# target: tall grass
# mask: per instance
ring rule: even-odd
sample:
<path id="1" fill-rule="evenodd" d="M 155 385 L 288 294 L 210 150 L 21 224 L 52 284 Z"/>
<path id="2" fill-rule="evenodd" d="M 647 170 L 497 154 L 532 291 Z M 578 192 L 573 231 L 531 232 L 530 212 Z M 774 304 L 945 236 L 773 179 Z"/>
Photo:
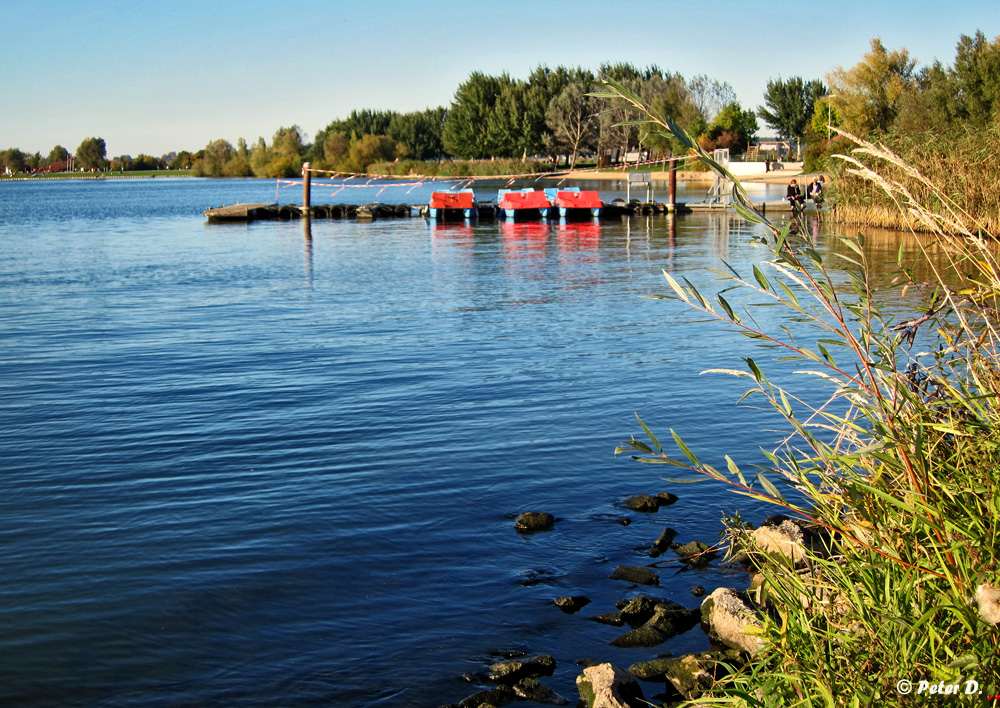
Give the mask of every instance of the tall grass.
<path id="1" fill-rule="evenodd" d="M 828 163 L 834 173 L 836 203 L 834 218 L 843 223 L 925 230 L 924 215 L 937 215 L 949 210 L 949 205 L 962 204 L 953 232 L 967 231 L 1000 234 L 1000 210 L 996 207 L 1000 201 L 1000 126 L 984 130 L 962 129 L 948 135 L 926 133 L 886 136 L 881 147 L 861 143 L 847 134 L 842 134 L 868 153 L 866 161 L 882 180 L 896 184 L 897 194 L 904 192 L 917 207 L 916 211 L 898 209 L 895 195 L 885 190 L 880 182 L 856 171 L 835 156 Z M 895 159 L 883 157 L 881 153 L 900 157 Z"/>
<path id="2" fill-rule="evenodd" d="M 724 288 L 712 297 L 665 274 L 672 297 L 733 327 L 751 343 L 778 349 L 801 366 L 798 373 L 830 388 L 823 405 L 810 405 L 770 378 L 766 368 L 746 356 L 744 368 L 725 372 L 749 380 L 748 396 L 759 398 L 787 421 L 787 436 L 753 475 L 728 458 L 726 470 L 706 464 L 671 430 L 678 454 L 668 453 L 644 423 L 645 439 L 631 439 L 618 448 L 643 462 L 672 464 L 742 494 L 771 504 L 823 532 L 827 544 L 808 550 L 805 566 L 746 547 L 760 574 L 760 616 L 766 648 L 695 704 L 771 706 L 868 706 L 906 703 L 905 689 L 958 684 L 962 692 L 976 680 L 986 695 L 1000 693 L 1000 616 L 993 587 L 1000 578 L 1000 369 L 997 322 L 1000 269 L 987 224 L 890 150 L 857 139 L 852 154 L 841 156 L 845 171 L 931 235 L 921 240 L 915 263 L 898 254 L 896 286 L 927 293 L 926 310 L 904 321 L 894 321 L 881 310 L 863 237 L 839 239 L 844 250 L 833 267 L 789 226 L 779 229 L 751 209 L 738 182 L 669 121 L 651 114 L 637 97 L 612 83 L 606 96 L 630 102 L 644 122 L 686 141 L 707 167 L 731 180 L 740 214 L 770 229 L 769 260 L 747 274 L 720 270 Z M 785 309 L 788 322 L 768 326 L 753 317 L 758 303 Z M 747 530 L 732 520 L 727 531 L 734 546 L 747 546 Z M 793 322 L 814 332 L 809 341 L 794 337 L 788 325 Z"/>

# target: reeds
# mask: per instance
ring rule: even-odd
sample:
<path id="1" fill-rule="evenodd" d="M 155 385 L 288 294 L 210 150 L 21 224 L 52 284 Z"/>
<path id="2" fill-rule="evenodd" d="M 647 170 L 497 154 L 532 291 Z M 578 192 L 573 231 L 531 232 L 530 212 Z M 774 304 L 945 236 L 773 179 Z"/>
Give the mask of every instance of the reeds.
<path id="1" fill-rule="evenodd" d="M 725 282 L 722 292 L 711 297 L 687 280 L 678 282 L 665 272 L 670 297 L 719 320 L 757 344 L 783 353 L 780 359 L 800 362 L 797 374 L 830 387 L 827 401 L 812 406 L 769 377 L 771 365 L 745 357 L 745 369 L 724 371 L 750 381 L 745 397 L 756 397 L 787 421 L 787 436 L 753 475 L 728 458 L 726 470 L 708 465 L 671 430 L 679 455 L 670 455 L 641 420 L 648 442 L 633 438 L 618 448 L 643 462 L 676 465 L 746 496 L 769 503 L 822 531 L 828 543 L 808 550 L 804 567 L 793 567 L 786 558 L 746 548 L 761 577 L 759 616 L 766 648 L 695 704 L 773 706 L 859 706 L 903 704 L 924 685 L 958 685 L 963 692 L 976 683 L 985 695 L 1000 693 L 1000 637 L 995 606 L 1000 569 L 1000 334 L 997 330 L 1000 272 L 988 222 L 886 147 L 856 140 L 857 147 L 843 158 L 845 174 L 899 212 L 901 220 L 930 235 L 915 241 L 916 252 L 897 251 L 894 286 L 926 294 L 924 310 L 898 322 L 882 311 L 889 294 L 878 291 L 864 238 L 841 238 L 836 268 L 790 227 L 779 229 L 743 204 L 740 214 L 769 228 L 768 259 L 749 274 L 713 270 Z M 634 95 L 611 83 L 611 94 L 632 103 L 645 121 L 682 139 L 676 126 L 650 113 Z M 745 525 L 729 520 L 732 543 L 744 544 Z M 703 153 L 697 154 L 708 167 L 732 180 L 737 195 L 740 184 Z M 769 305 L 767 319 L 755 319 L 758 305 Z M 788 313 L 784 323 L 773 316 L 776 306 Z"/>
<path id="2" fill-rule="evenodd" d="M 1000 235 L 1000 127 L 983 130 L 962 130 L 947 136 L 931 133 L 886 136 L 877 146 L 859 141 L 846 133 L 841 133 L 866 153 L 871 167 L 882 180 L 893 183 L 908 194 L 917 210 L 916 214 L 909 208 L 901 211 L 894 200 L 879 184 L 836 155 L 827 161 L 835 177 L 833 218 L 842 223 L 905 229 L 929 230 L 917 216 L 942 214 L 954 205 L 962 205 L 956 223 L 950 226 L 953 232 L 963 230 Z"/>

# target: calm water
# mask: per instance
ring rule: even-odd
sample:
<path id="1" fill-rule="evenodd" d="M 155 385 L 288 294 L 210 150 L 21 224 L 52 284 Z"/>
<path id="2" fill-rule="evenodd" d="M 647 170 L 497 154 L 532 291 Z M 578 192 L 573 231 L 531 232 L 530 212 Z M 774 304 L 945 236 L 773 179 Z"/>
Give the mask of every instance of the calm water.
<path id="1" fill-rule="evenodd" d="M 654 650 L 620 650 L 607 645 L 621 630 L 586 621 L 634 590 L 606 578 L 616 565 L 649 562 L 644 552 L 666 524 L 679 531 L 679 541 L 716 539 L 723 510 L 755 514 L 746 503 L 711 486 L 673 486 L 659 479 L 670 471 L 613 457 L 615 445 L 639 430 L 636 411 L 667 440 L 672 426 L 710 461 L 758 462 L 766 422 L 733 405 L 744 389 L 739 380 L 698 374 L 707 367 L 737 367 L 749 344 L 671 302 L 640 297 L 667 291 L 661 269 L 706 283 L 722 258 L 742 269 L 763 255 L 747 243 L 758 230 L 728 215 L 637 218 L 605 223 L 433 225 L 421 219 L 378 221 L 267 222 L 209 227 L 200 212 L 211 205 L 274 200 L 273 181 L 157 180 L 0 184 L 0 704 L 7 706 L 432 706 L 459 701 L 477 687 L 461 678 L 504 649 L 554 654 L 560 669 L 546 684 L 575 702 L 576 660 L 594 658 L 626 666 L 668 649 L 676 654 L 708 646 L 699 628 Z M 677 574 L 665 570 L 659 595 L 695 607 L 690 587 L 744 582 L 737 572 L 709 568 Z M 638 515 L 615 506 L 624 496 L 669 490 L 681 501 L 653 515 Z M 549 511 L 561 519 L 552 532 L 519 537 L 512 519 L 525 510 Z M 577 615 L 563 615 L 550 601 L 565 594 L 587 594 L 594 602 Z M 427 194 L 382 193 L 384 202 L 421 202 Z M 367 202 L 374 193 L 357 190 L 337 200 Z"/>

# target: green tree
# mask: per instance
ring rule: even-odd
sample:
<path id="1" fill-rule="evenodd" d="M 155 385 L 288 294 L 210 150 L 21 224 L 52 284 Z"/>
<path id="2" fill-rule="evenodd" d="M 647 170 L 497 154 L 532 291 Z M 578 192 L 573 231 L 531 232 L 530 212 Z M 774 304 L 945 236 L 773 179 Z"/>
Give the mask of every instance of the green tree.
<path id="1" fill-rule="evenodd" d="M 182 150 L 168 162 L 168 167 L 171 169 L 189 169 L 191 166 L 193 161 L 193 157 L 190 152 Z"/>
<path id="2" fill-rule="evenodd" d="M 698 135 L 707 128 L 706 114 L 698 104 L 696 96 L 681 74 L 665 72 L 662 76 L 653 76 L 645 82 L 641 94 L 643 98 L 657 114 L 671 119 L 690 132 Z M 682 152 L 684 147 L 674 138 L 654 131 L 644 136 L 640 136 L 642 144 L 659 154 Z M 719 111 L 716 108 L 712 116 Z"/>
<path id="3" fill-rule="evenodd" d="M 718 148 L 726 148 L 736 155 L 745 152 L 757 131 L 757 120 L 753 110 L 743 110 L 739 103 L 734 102 L 724 107 L 713 120 L 706 132 L 699 141 L 703 148 L 707 150 Z"/>
<path id="4" fill-rule="evenodd" d="M 481 159 L 493 156 L 494 145 L 489 130 L 491 120 L 503 83 L 502 79 L 477 71 L 472 73 L 469 78 L 458 87 L 444 123 L 442 134 L 443 146 L 448 153 L 464 159 Z"/>
<path id="5" fill-rule="evenodd" d="M 83 140 L 77 149 L 75 163 L 76 167 L 85 170 L 98 170 L 103 168 L 106 164 L 106 147 L 105 142 L 102 138 L 96 137 L 91 137 Z"/>
<path id="6" fill-rule="evenodd" d="M 16 148 L 9 148 L 0 152 L 0 172 L 8 172 L 15 173 L 24 171 L 26 164 L 26 155 Z"/>
<path id="7" fill-rule="evenodd" d="M 845 128 L 850 132 L 863 137 L 872 132 L 885 132 L 891 128 L 898 114 L 905 95 L 911 91 L 916 90 L 915 63 L 905 48 L 889 52 L 878 37 L 871 39 L 871 49 L 857 65 L 847 70 L 839 67 L 828 74 L 827 80 L 832 92 L 837 95 L 838 106 L 842 106 Z"/>
<path id="8" fill-rule="evenodd" d="M 194 168 L 195 173 L 201 176 L 216 177 L 226 176 L 226 164 L 235 156 L 235 150 L 231 143 L 223 139 L 218 139 L 207 145 L 201 158 L 195 161 Z"/>
<path id="9" fill-rule="evenodd" d="M 820 80 L 806 81 L 796 75 L 787 80 L 773 79 L 768 81 L 764 96 L 766 106 L 758 107 L 757 114 L 784 139 L 803 138 L 811 120 L 816 100 L 827 94 L 827 89 Z"/>
<path id="10" fill-rule="evenodd" d="M 532 119 L 528 115 L 528 86 L 523 82 L 513 79 L 505 73 L 498 78 L 499 91 L 487 122 L 487 154 L 483 157 L 511 157 L 534 150 L 540 137 L 531 126 Z"/>
<path id="11" fill-rule="evenodd" d="M 997 79 L 1000 74 L 1000 37 L 995 38 L 992 43 L 987 40 L 981 31 L 977 31 L 973 38 L 963 34 L 958 42 L 956 58 L 950 76 L 952 80 L 960 118 L 979 128 L 988 127 L 1000 111 L 1000 84 Z"/>
<path id="12" fill-rule="evenodd" d="M 367 172 L 369 165 L 380 162 L 391 162 L 396 158 L 399 144 L 390 137 L 382 135 L 369 135 L 363 136 L 351 145 L 345 165 L 346 169 L 353 172 Z"/>
<path id="13" fill-rule="evenodd" d="M 416 112 L 392 115 L 386 134 L 394 140 L 407 146 L 407 157 L 420 160 L 436 159 L 444 154 L 442 139 L 442 132 L 447 113 L 446 108 L 438 107 Z"/>
<path id="14" fill-rule="evenodd" d="M 67 149 L 60 145 L 56 145 L 51 150 L 46 160 L 46 164 L 51 165 L 60 162 L 66 162 L 69 158 L 69 153 Z"/>

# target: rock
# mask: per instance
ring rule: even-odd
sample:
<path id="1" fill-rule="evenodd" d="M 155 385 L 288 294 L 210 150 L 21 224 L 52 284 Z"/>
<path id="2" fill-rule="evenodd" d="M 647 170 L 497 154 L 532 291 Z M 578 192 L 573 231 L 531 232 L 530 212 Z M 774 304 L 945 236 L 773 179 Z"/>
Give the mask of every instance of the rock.
<path id="1" fill-rule="evenodd" d="M 657 540 L 653 544 L 654 548 L 662 552 L 668 549 L 673 543 L 678 531 L 668 527 L 663 529 Z"/>
<path id="2" fill-rule="evenodd" d="M 560 608 L 564 612 L 568 614 L 572 614 L 577 612 L 585 606 L 590 604 L 591 600 L 583 596 L 568 596 L 557 598 L 553 603 Z"/>
<path id="3" fill-rule="evenodd" d="M 540 676 L 550 676 L 554 673 L 556 666 L 555 659 L 550 655 L 541 655 L 525 659 L 499 662 L 489 667 L 489 678 L 499 683 L 510 684 L 525 678 L 536 678 Z"/>
<path id="4" fill-rule="evenodd" d="M 691 565 L 698 567 L 706 565 L 715 554 L 709 551 L 709 546 L 699 541 L 694 541 L 689 543 L 675 546 L 674 549 L 678 556 L 685 562 Z"/>
<path id="5" fill-rule="evenodd" d="M 654 614 L 657 602 L 656 600 L 646 595 L 640 595 L 627 601 L 622 601 L 618 603 L 622 619 L 630 625 L 634 627 L 643 624 L 651 618 Z"/>
<path id="6" fill-rule="evenodd" d="M 621 616 L 630 626 L 638 626 L 645 623 L 653 616 L 657 609 L 684 610 L 683 606 L 678 603 L 668 600 L 655 598 L 642 594 L 629 599 L 620 600 L 616 605 L 621 612 Z"/>
<path id="7" fill-rule="evenodd" d="M 787 558 L 796 566 L 803 566 L 807 558 L 806 541 L 803 531 L 799 525 L 790 520 L 785 520 L 779 525 L 764 525 L 753 531 L 750 535 L 750 540 L 754 548 L 772 556 L 779 556 Z"/>
<path id="8" fill-rule="evenodd" d="M 678 501 L 678 497 L 670 493 L 665 492 L 661 492 L 656 495 L 656 499 L 659 506 L 669 506 Z"/>
<path id="9" fill-rule="evenodd" d="M 623 505 L 630 510 L 643 513 L 653 513 L 659 510 L 660 505 L 656 497 L 644 494 L 629 497 L 623 501 Z"/>
<path id="10" fill-rule="evenodd" d="M 569 701 L 563 698 L 547 687 L 540 684 L 534 678 L 526 678 L 521 680 L 513 686 L 514 692 L 519 699 L 532 701 L 543 704 L 564 706 L 569 704 Z"/>
<path id="11" fill-rule="evenodd" d="M 620 614 L 621 613 L 606 613 L 598 615 L 587 619 L 600 623 L 620 627 L 626 624 Z"/>
<path id="12" fill-rule="evenodd" d="M 702 619 L 709 627 L 709 636 L 729 647 L 742 650 L 752 655 L 763 647 L 763 640 L 751 631 L 762 629 L 762 623 L 747 601 L 746 596 L 730 588 L 718 588 L 703 601 L 701 609 Z"/>
<path id="13" fill-rule="evenodd" d="M 513 689 L 508 686 L 501 686 L 499 687 L 478 692 L 467 697 L 459 703 L 459 708 L 484 708 L 487 706 L 500 706 L 518 699 Z"/>
<path id="14" fill-rule="evenodd" d="M 631 525 L 632 521 L 631 519 L 626 517 L 623 517 L 616 520 L 617 523 L 623 526 L 627 526 Z"/>
<path id="15" fill-rule="evenodd" d="M 706 590 L 702 585 L 697 585 L 691 588 L 691 593 L 696 597 L 700 597 L 704 595 Z"/>
<path id="16" fill-rule="evenodd" d="M 678 634 L 683 633 L 691 629 L 699 623 L 701 616 L 700 609 L 679 609 L 671 604 L 662 603 L 656 605 L 653 615 L 641 626 L 626 633 L 611 641 L 610 645 L 622 648 L 631 647 L 650 647 L 655 646 Z"/>
<path id="17" fill-rule="evenodd" d="M 985 622 L 996 625 L 1000 624 L 1000 590 L 988 583 L 979 585 L 975 596 L 980 616 Z"/>
<path id="18" fill-rule="evenodd" d="M 586 668 L 576 681 L 582 704 L 585 708 L 648 708 L 641 689 L 635 679 L 621 668 L 608 663 Z"/>
<path id="19" fill-rule="evenodd" d="M 553 525 L 555 520 L 551 514 L 538 512 L 524 512 L 517 520 L 515 524 L 515 529 L 520 532 L 532 532 L 546 530 L 550 529 Z"/>
<path id="20" fill-rule="evenodd" d="M 660 578 L 658 573 L 648 568 L 631 566 L 618 566 L 615 570 L 609 577 L 616 580 L 624 580 L 632 583 L 648 585 L 659 585 Z"/>
<path id="21" fill-rule="evenodd" d="M 726 675 L 727 671 L 719 662 L 724 661 L 731 665 L 741 665 L 739 653 L 733 649 L 725 652 L 708 652 L 686 655 L 681 657 L 637 663 L 629 668 L 629 672 L 638 679 L 646 681 L 668 681 L 685 699 L 692 700 L 697 698 L 715 685 L 716 681 Z"/>

